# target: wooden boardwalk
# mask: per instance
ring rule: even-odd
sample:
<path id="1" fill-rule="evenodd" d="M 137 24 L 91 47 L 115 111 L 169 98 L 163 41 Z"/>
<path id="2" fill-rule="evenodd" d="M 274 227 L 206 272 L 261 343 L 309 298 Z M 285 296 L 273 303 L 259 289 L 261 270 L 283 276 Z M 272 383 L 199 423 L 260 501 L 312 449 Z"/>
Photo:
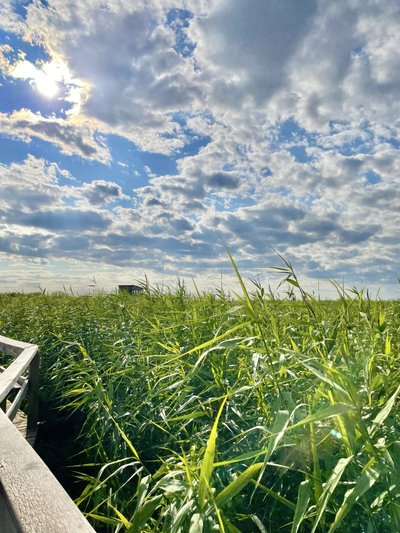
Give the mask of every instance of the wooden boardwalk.
<path id="1" fill-rule="evenodd" d="M 33 449 L 31 445 L 35 440 L 38 419 L 39 357 L 37 345 L 29 344 L 0 336 L 0 354 L 12 354 L 14 358 L 7 368 L 0 368 L 0 533 L 96 533 L 42 460 Z M 24 405 L 25 413 L 19 408 Z"/>
<path id="2" fill-rule="evenodd" d="M 23 437 L 28 441 L 31 446 L 34 446 L 35 441 L 37 433 L 37 428 L 36 424 L 32 429 L 28 429 L 28 416 L 25 412 L 20 409 L 18 409 L 15 414 L 12 421 L 14 425 L 18 430 Z M 3 403 L 2 407 L 6 412 L 12 407 L 12 402 L 7 398 Z M 26 379 L 26 378 L 21 377 L 18 381 L 14 386 L 14 390 L 15 388 L 18 392 Z M 2 366 L 0 366 L 0 373 L 4 372 L 5 368 Z"/>
<path id="3" fill-rule="evenodd" d="M 18 411 L 13 421 L 14 426 L 18 429 L 19 433 L 26 439 L 31 446 L 35 446 L 34 445 L 36 439 L 37 431 L 35 430 L 27 430 L 27 414 L 22 411 L 23 410 L 18 410 Z M 7 399 L 7 401 L 7 408 L 12 404 Z"/>

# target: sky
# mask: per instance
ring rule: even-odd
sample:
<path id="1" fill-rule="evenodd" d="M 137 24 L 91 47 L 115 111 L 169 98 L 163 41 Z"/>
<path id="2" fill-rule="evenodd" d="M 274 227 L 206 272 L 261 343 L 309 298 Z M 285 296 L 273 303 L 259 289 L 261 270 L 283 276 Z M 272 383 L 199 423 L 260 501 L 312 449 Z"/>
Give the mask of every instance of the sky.
<path id="1" fill-rule="evenodd" d="M 234 275 L 225 247 L 229 248 L 245 278 L 274 286 L 279 279 L 268 267 L 282 265 L 276 251 L 292 263 L 305 288 L 328 297 L 335 293 L 330 279 L 386 297 L 399 297 L 400 207 L 400 1 L 389 0 L 123 0 L 0 0 L 0 291 L 60 290 L 113 289 L 120 283 L 133 283 L 147 276 L 151 283 L 174 285 L 178 276 L 203 288 L 234 286 Z"/>

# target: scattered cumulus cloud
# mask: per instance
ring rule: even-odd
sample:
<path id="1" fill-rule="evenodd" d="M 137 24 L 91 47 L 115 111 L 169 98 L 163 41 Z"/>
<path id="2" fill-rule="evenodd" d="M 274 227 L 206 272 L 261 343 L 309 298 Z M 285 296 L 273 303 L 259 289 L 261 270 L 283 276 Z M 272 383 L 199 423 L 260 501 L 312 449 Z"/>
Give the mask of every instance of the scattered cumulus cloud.
<path id="1" fill-rule="evenodd" d="M 10 113 L 0 113 L 0 129 L 1 133 L 10 137 L 18 138 L 24 142 L 29 143 L 32 138 L 37 138 L 53 144 L 57 146 L 63 154 L 70 155 L 77 155 L 86 159 L 94 159 L 107 164 L 110 160 L 110 154 L 108 148 L 94 137 L 95 129 L 90 122 L 76 118 L 65 120 L 53 117 L 44 117 L 37 113 L 33 113 L 28 109 L 21 109 Z"/>
<path id="2" fill-rule="evenodd" d="M 123 193 L 121 186 L 116 183 L 108 181 L 102 180 L 95 180 L 90 183 L 85 185 L 83 188 L 82 194 L 88 199 L 89 203 L 95 205 L 99 205 L 111 203 L 123 199 L 129 199 L 129 197 Z"/>
<path id="3" fill-rule="evenodd" d="M 5 159 L 0 173 L 0 257 L 77 261 L 123 268 L 138 266 L 158 271 L 208 273 L 229 268 L 224 249 L 226 243 L 250 273 L 274 261 L 272 248 L 291 258 L 306 278 L 345 277 L 351 282 L 391 284 L 395 280 L 398 261 L 400 109 L 400 5 L 397 0 L 342 0 L 330 3 L 319 0 L 296 0 L 236 2 L 225 0 L 183 1 L 156 0 L 142 1 L 53 0 L 28 3 L 18 14 L 13 1 L 0 0 L 0 25 L 9 37 L 0 47 L 1 86 L 0 135 L 27 147 L 37 138 L 69 160 L 49 156 Z"/>

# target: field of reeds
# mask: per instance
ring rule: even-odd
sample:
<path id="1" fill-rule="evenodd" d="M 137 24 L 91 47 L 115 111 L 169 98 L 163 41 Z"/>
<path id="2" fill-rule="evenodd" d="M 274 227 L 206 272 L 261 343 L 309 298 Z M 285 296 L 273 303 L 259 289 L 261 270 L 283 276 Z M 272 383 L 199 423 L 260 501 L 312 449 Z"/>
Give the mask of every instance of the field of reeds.
<path id="1" fill-rule="evenodd" d="M 317 301 L 302 290 L 289 264 L 283 265 L 282 278 L 297 291 L 297 301 L 277 298 L 255 282 L 242 284 L 242 294 L 231 297 L 220 291 L 189 294 L 181 282 L 175 290 L 163 291 L 147 286 L 141 296 L 102 294 L 75 297 L 67 294 L 0 295 L 0 333 L 39 345 L 42 359 L 41 403 L 43 424 L 38 449 L 66 482 L 78 504 L 97 531 L 189 533 L 212 532 L 319 532 L 390 533 L 400 531 L 400 438 L 398 396 L 400 389 L 400 302 L 371 300 L 365 293 L 338 288 L 337 301 Z"/>

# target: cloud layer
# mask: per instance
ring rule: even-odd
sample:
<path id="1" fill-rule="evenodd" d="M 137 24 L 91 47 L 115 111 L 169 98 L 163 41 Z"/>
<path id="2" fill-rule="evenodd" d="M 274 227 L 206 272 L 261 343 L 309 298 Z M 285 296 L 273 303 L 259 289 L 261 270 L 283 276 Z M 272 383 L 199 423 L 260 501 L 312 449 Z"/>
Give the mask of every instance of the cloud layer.
<path id="1" fill-rule="evenodd" d="M 400 6 L 396 0 L 345 0 L 327 4 L 324 0 L 231 2 L 227 0 L 181 1 L 173 5 L 167 0 L 140 1 L 54 0 L 27 4 L 25 15 L 15 13 L 12 2 L 2 2 L 2 28 L 43 50 L 43 59 L 18 56 L 12 41 L 0 50 L 4 86 L 23 87 L 10 75 L 19 62 L 30 60 L 37 70 L 47 61 L 62 61 L 70 72 L 57 109 L 51 114 L 26 102 L 0 111 L 0 133 L 25 144 L 39 138 L 73 162 L 30 155 L 0 167 L 0 249 L 9 262 L 33 257 L 44 261 L 80 261 L 118 268 L 150 269 L 156 273 L 208 276 L 229 269 L 224 246 L 229 246 L 249 276 L 274 262 L 273 248 L 292 260 L 308 280 L 336 278 L 350 283 L 380 285 L 390 293 L 396 280 L 399 252 L 398 234 L 400 117 Z M 142 182 L 120 154 L 132 152 L 138 160 L 148 153 Z M 83 165 L 100 164 L 110 171 L 100 177 L 72 164 L 78 157 Z M 127 170 L 124 179 L 110 170 L 118 163 Z M 175 168 L 163 167 L 168 158 Z"/>

